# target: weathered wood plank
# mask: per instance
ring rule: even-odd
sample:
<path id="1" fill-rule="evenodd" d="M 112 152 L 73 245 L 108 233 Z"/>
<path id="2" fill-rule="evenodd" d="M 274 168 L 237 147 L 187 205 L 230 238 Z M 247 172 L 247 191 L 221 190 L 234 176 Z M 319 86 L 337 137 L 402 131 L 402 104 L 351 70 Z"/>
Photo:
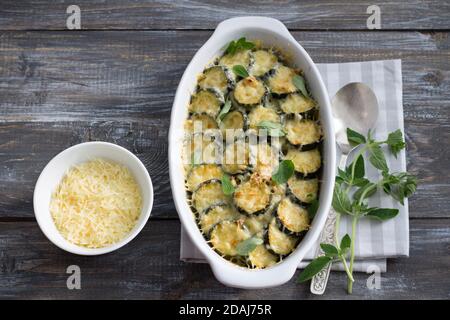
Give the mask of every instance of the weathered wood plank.
<path id="1" fill-rule="evenodd" d="M 95 257 L 84 257 L 68 254 L 55 247 L 41 233 L 35 222 L 14 222 L 0 223 L 0 298 L 25 298 L 72 299 L 76 298 L 177 299 L 332 299 L 340 298 L 357 299 L 416 299 L 435 298 L 448 299 L 450 295 L 450 257 L 449 253 L 450 239 L 450 219 L 443 220 L 411 220 L 411 257 L 407 259 L 396 259 L 388 261 L 388 273 L 382 275 L 381 290 L 370 290 L 366 288 L 367 274 L 357 274 L 353 296 L 345 296 L 345 278 L 343 273 L 332 273 L 326 294 L 322 297 L 310 295 L 308 285 L 297 285 L 294 280 L 280 287 L 263 290 L 241 290 L 225 287 L 216 281 L 207 265 L 190 264 L 179 262 L 179 221 L 151 221 L 133 242 L 114 253 Z M 81 290 L 67 290 L 66 285 L 66 267 L 76 264 L 81 268 Z"/>
<path id="2" fill-rule="evenodd" d="M 367 26 L 367 8 L 374 3 L 358 0 L 332 1 L 328 0 L 278 1 L 262 1 L 252 0 L 243 2 L 202 0 L 172 1 L 150 0 L 137 2 L 80 0 L 75 3 L 81 8 L 81 24 L 84 29 L 212 29 L 221 21 L 231 17 L 249 15 L 274 17 L 284 22 L 291 29 L 352 29 L 365 30 Z M 450 6 L 447 1 L 430 0 L 394 1 L 383 0 L 375 2 L 381 9 L 381 29 L 449 29 L 450 24 L 448 17 Z M 66 8 L 74 3 L 69 1 L 24 1 L 4 0 L 0 9 L 0 29 L 6 30 L 55 29 L 62 30 L 66 29 Z"/>
<path id="3" fill-rule="evenodd" d="M 172 197 L 169 180 L 167 154 L 167 136 L 169 123 L 168 119 L 151 119 L 139 122 L 116 121 L 92 122 L 50 122 L 0 123 L 0 209 L 0 218 L 25 217 L 33 217 L 32 197 L 35 183 L 41 171 L 52 157 L 69 146 L 86 141 L 97 140 L 113 142 L 125 147 L 134 153 L 141 159 L 151 175 L 155 190 L 155 200 L 152 217 L 164 218 L 177 217 Z M 413 126 L 413 129 L 408 128 L 407 135 L 409 147 L 409 169 L 419 176 L 419 186 L 417 194 L 410 199 L 410 217 L 449 217 L 450 197 L 450 174 L 446 168 L 450 160 L 450 153 L 447 149 L 436 153 L 436 145 L 450 140 L 450 134 L 429 127 Z"/>
<path id="4" fill-rule="evenodd" d="M 160 217 L 175 216 L 168 179 L 167 158 L 167 133 L 171 105 L 176 86 L 188 61 L 211 32 L 118 32 L 8 32 L 0 34 L 0 162 L 1 166 L 0 177 L 0 217 L 32 217 L 32 191 L 39 172 L 54 155 L 68 146 L 91 139 L 116 142 L 135 152 L 145 163 L 158 187 L 154 214 Z M 349 61 L 394 58 L 403 58 L 405 116 L 408 145 L 409 169 L 420 176 L 419 192 L 411 201 L 411 216 L 416 217 L 447 217 L 450 204 L 449 173 L 446 169 L 450 158 L 450 150 L 437 148 L 449 140 L 450 131 L 448 123 L 450 111 L 446 106 L 450 100 L 450 41 L 446 33 L 433 33 L 429 34 L 396 32 L 381 33 L 343 32 L 298 32 L 293 33 L 318 62 Z"/>
<path id="5" fill-rule="evenodd" d="M 163 118 L 168 116 L 177 84 L 188 62 L 211 33 L 206 31 L 135 32 L 121 31 L 104 32 L 0 32 L 0 121 L 110 120 L 119 118 L 125 120 Z M 403 62 L 405 115 L 407 120 L 429 124 L 447 124 L 449 110 L 442 105 L 450 100 L 450 40 L 447 33 L 375 32 L 295 32 L 294 35 L 310 54 L 316 62 L 338 62 L 400 58 Z"/>

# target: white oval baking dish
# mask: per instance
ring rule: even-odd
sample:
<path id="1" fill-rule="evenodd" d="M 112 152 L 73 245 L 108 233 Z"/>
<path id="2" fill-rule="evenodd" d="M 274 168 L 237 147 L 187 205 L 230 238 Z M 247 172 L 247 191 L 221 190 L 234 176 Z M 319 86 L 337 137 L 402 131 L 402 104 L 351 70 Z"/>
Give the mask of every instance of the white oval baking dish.
<path id="1" fill-rule="evenodd" d="M 290 280 L 294 274 L 299 263 L 318 238 L 323 227 L 331 204 L 334 184 L 335 170 L 335 141 L 333 132 L 331 109 L 327 91 L 319 73 L 311 58 L 280 21 L 271 18 L 261 17 L 239 17 L 226 20 L 220 23 L 213 34 L 195 55 L 187 67 L 182 77 L 177 90 L 172 109 L 169 136 L 169 165 L 170 179 L 173 196 L 180 220 L 192 241 L 208 261 L 216 278 L 225 285 L 242 288 L 264 288 L 280 285 Z M 240 267 L 224 259 L 207 244 L 196 223 L 186 198 L 184 170 L 181 156 L 184 136 L 184 122 L 187 117 L 189 99 L 195 88 L 198 76 L 209 62 L 221 54 L 228 43 L 242 37 L 261 40 L 265 46 L 275 46 L 291 57 L 294 65 L 302 69 L 309 84 L 310 90 L 320 106 L 320 118 L 324 133 L 323 152 L 323 170 L 321 190 L 319 201 L 320 205 L 309 231 L 293 253 L 280 263 L 268 268 L 259 270 Z"/>

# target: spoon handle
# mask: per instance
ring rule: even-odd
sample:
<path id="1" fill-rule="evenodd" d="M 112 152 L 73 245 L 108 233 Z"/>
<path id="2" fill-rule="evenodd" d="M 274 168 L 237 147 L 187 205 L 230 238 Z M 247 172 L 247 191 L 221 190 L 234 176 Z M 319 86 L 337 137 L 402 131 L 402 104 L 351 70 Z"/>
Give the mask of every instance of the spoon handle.
<path id="1" fill-rule="evenodd" d="M 335 229 L 336 221 L 336 214 L 335 209 L 331 208 L 326 221 L 324 229 L 323 229 L 319 239 L 319 243 L 323 243 L 334 244 L 335 233 L 339 231 Z M 322 295 L 325 291 L 327 284 L 331 268 L 331 262 L 328 265 L 312 278 L 310 289 L 311 293 L 318 295 Z M 348 154 L 342 154 L 339 163 L 339 168 L 345 168 Z M 319 246 L 316 253 L 316 257 L 324 255 L 323 251 Z"/>

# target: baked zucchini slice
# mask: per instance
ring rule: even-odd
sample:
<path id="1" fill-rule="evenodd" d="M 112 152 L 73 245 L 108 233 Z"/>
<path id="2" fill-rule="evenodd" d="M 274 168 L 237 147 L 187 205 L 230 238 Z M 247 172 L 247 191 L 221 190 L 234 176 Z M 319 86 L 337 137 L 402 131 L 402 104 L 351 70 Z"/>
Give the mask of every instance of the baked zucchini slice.
<path id="1" fill-rule="evenodd" d="M 262 214 L 258 215 L 253 215 L 245 217 L 244 222 L 245 227 L 247 228 L 252 235 L 256 235 L 262 237 L 264 234 L 271 217 L 271 214 Z"/>
<path id="2" fill-rule="evenodd" d="M 270 252 L 266 249 L 265 245 L 258 245 L 254 250 L 249 253 L 248 258 L 249 263 L 251 267 L 261 269 L 269 267 L 277 263 L 279 259 L 278 256 L 275 255 Z"/>
<path id="3" fill-rule="evenodd" d="M 274 68 L 278 61 L 277 56 L 270 51 L 260 49 L 262 50 L 257 50 L 253 52 L 253 63 L 250 69 L 251 74 L 256 77 L 262 77 L 267 73 Z"/>
<path id="4" fill-rule="evenodd" d="M 310 221 L 309 218 L 308 211 L 304 208 L 292 201 L 289 197 L 285 197 L 278 205 L 277 210 L 277 217 L 285 229 L 291 233 L 299 233 L 308 229 Z"/>
<path id="5" fill-rule="evenodd" d="M 310 203 L 316 199 L 318 194 L 319 188 L 319 181 L 317 178 L 309 179 L 302 179 L 294 175 L 288 180 L 288 187 L 291 194 L 295 196 L 298 200 L 304 203 Z"/>
<path id="6" fill-rule="evenodd" d="M 298 242 L 298 238 L 294 236 L 286 234 L 281 230 L 279 228 L 276 221 L 276 218 L 273 218 L 270 223 L 268 229 L 268 242 L 270 250 L 277 254 L 286 255 L 292 252 L 295 248 Z"/>
<path id="7" fill-rule="evenodd" d="M 248 170 L 249 164 L 249 159 L 250 157 L 248 144 L 243 140 L 239 140 L 227 145 L 225 149 L 222 166 L 224 171 L 230 174 L 234 174 L 243 173 Z"/>
<path id="8" fill-rule="evenodd" d="M 296 74 L 295 70 L 291 68 L 281 65 L 275 70 L 268 80 L 268 85 L 271 92 L 278 95 L 286 94 L 296 92 L 297 89 L 293 82 L 293 78 Z"/>
<path id="9" fill-rule="evenodd" d="M 224 256 L 237 256 L 236 246 L 241 242 L 249 238 L 250 234 L 245 228 L 239 221 L 222 221 L 215 226 L 212 230 L 210 236 L 210 243 L 212 247 Z"/>
<path id="10" fill-rule="evenodd" d="M 234 193 L 233 199 L 235 204 L 238 209 L 244 213 L 251 215 L 252 214 L 259 214 L 263 213 L 269 207 L 271 199 L 271 190 L 267 183 L 257 177 L 251 177 L 248 181 L 244 182 L 237 187 Z"/>
<path id="11" fill-rule="evenodd" d="M 288 95 L 283 99 L 281 99 L 279 104 L 282 111 L 287 114 L 291 114 L 304 113 L 314 109 L 316 104 L 314 100 L 306 97 L 299 93 L 293 93 Z"/>
<path id="12" fill-rule="evenodd" d="M 228 76 L 227 71 L 223 68 L 219 66 L 214 66 L 205 70 L 199 78 L 198 83 L 199 88 L 204 89 L 213 89 L 219 91 L 223 96 L 227 91 L 231 85 L 231 81 Z"/>
<path id="13" fill-rule="evenodd" d="M 212 206 L 205 210 L 205 212 L 200 216 L 199 221 L 200 228 L 202 232 L 206 235 L 210 234 L 209 233 L 215 225 L 223 221 L 230 221 L 238 219 L 240 215 L 232 206 L 225 204 L 218 204 Z"/>
<path id="14" fill-rule="evenodd" d="M 226 114 L 220 123 L 220 128 L 222 132 L 223 138 L 224 139 L 226 139 L 226 130 L 232 129 L 233 130 L 245 130 L 246 124 L 246 114 L 238 110 L 234 110 Z M 235 136 L 237 132 L 233 131 L 233 136 Z"/>
<path id="15" fill-rule="evenodd" d="M 240 50 L 232 54 L 227 54 L 222 57 L 219 61 L 219 65 L 227 67 L 230 71 L 236 65 L 241 65 L 247 69 L 250 65 L 252 61 L 251 51 L 249 50 Z"/>
<path id="16" fill-rule="evenodd" d="M 256 105 L 261 103 L 266 92 L 266 88 L 265 88 L 263 83 L 254 77 L 250 76 L 243 79 L 238 82 L 233 92 L 234 100 L 241 105 L 246 106 L 251 106 Z"/>
<path id="17" fill-rule="evenodd" d="M 277 123 L 280 123 L 280 117 L 276 112 L 276 111 L 270 108 L 267 108 L 260 105 L 254 108 L 250 111 L 248 119 L 249 119 L 249 127 L 253 129 L 257 129 L 259 124 L 263 121 L 269 121 Z"/>
<path id="18" fill-rule="evenodd" d="M 294 145 L 307 145 L 319 142 L 321 137 L 321 129 L 319 125 L 315 121 L 311 120 L 300 119 L 296 117 L 295 118 L 287 120 L 285 124 L 286 137 L 289 142 Z"/>
<path id="19" fill-rule="evenodd" d="M 295 170 L 297 172 L 299 172 L 305 175 L 316 172 L 320 168 L 321 164 L 321 156 L 320 151 L 316 148 L 311 150 L 305 151 L 301 151 L 298 149 L 293 148 L 289 148 L 285 157 L 287 159 L 293 161 Z"/>
<path id="20" fill-rule="evenodd" d="M 227 196 L 223 193 L 221 184 L 220 180 L 209 180 L 199 185 L 197 189 L 193 192 L 192 199 L 192 206 L 196 209 L 198 213 L 202 214 L 205 210 L 213 205 L 221 203 L 227 203 L 229 200 Z"/>
<path id="21" fill-rule="evenodd" d="M 205 130 L 214 129 L 218 129 L 218 126 L 216 120 L 207 114 L 192 114 L 185 124 L 185 129 L 187 132 L 194 133 L 194 129 L 196 129 L 195 133 L 196 132 L 201 132 Z"/>
<path id="22" fill-rule="evenodd" d="M 254 172 L 258 173 L 258 175 L 264 179 L 270 179 L 274 171 L 279 163 L 279 158 L 278 153 L 272 146 L 267 143 L 260 143 L 255 146 L 250 146 L 251 158 L 251 163 Z"/>
<path id="23" fill-rule="evenodd" d="M 223 104 L 220 98 L 217 93 L 212 90 L 200 90 L 192 96 L 190 104 L 188 108 L 190 113 L 199 114 L 206 114 L 210 116 L 215 119 L 219 113 L 221 108 Z"/>
<path id="24" fill-rule="evenodd" d="M 188 174 L 187 179 L 187 186 L 189 191 L 193 191 L 202 183 L 209 180 L 214 179 L 221 179 L 223 174 L 222 170 L 218 165 L 214 164 L 204 164 L 200 165 L 193 166 Z"/>

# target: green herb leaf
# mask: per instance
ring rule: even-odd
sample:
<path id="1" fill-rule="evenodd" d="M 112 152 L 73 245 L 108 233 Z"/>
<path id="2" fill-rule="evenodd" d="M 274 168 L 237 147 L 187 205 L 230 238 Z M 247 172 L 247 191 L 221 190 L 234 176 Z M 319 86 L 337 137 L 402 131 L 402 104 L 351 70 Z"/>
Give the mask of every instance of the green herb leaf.
<path id="1" fill-rule="evenodd" d="M 347 193 L 342 186 L 337 184 L 334 189 L 332 204 L 333 208 L 338 212 L 344 214 L 351 214 L 352 212 L 352 205 L 349 198 Z"/>
<path id="2" fill-rule="evenodd" d="M 399 211 L 398 209 L 384 208 L 377 208 L 370 210 L 367 215 L 368 217 L 372 217 L 377 219 L 381 221 L 389 220 L 389 219 L 393 218 L 398 215 Z"/>
<path id="3" fill-rule="evenodd" d="M 402 131 L 399 129 L 395 131 L 390 133 L 386 142 L 388 145 L 391 151 L 394 155 L 396 157 L 401 150 L 405 148 L 406 145 L 403 139 Z"/>
<path id="4" fill-rule="evenodd" d="M 257 237 L 253 236 L 253 237 L 247 239 L 241 242 L 236 246 L 236 250 L 238 254 L 242 256 L 246 256 L 255 249 L 258 245 L 263 244 L 263 240 Z"/>
<path id="5" fill-rule="evenodd" d="M 232 183 L 228 175 L 226 174 L 224 174 L 221 179 L 221 184 L 223 193 L 228 196 L 233 194 L 235 190 L 235 188 Z"/>
<path id="6" fill-rule="evenodd" d="M 315 275 L 320 272 L 323 268 L 327 266 L 327 264 L 331 262 L 331 258 L 327 256 L 321 256 L 311 261 L 301 273 L 298 278 L 297 282 L 304 282 L 310 279 Z"/>
<path id="7" fill-rule="evenodd" d="M 351 239 L 349 235 L 347 233 L 341 240 L 340 246 L 341 254 L 343 254 L 350 248 L 351 244 Z"/>
<path id="8" fill-rule="evenodd" d="M 248 41 L 247 42 L 245 37 L 243 37 L 235 41 L 231 41 L 225 51 L 226 54 L 230 54 L 232 55 L 236 53 L 237 51 L 242 50 L 249 50 L 255 47 L 255 44 L 251 42 Z"/>
<path id="9" fill-rule="evenodd" d="M 315 216 L 319 207 L 319 201 L 316 199 L 314 199 L 310 204 L 307 209 L 308 213 L 310 219 L 313 219 Z"/>
<path id="10" fill-rule="evenodd" d="M 286 183 L 289 179 L 294 173 L 294 163 L 290 160 L 284 160 L 280 162 L 280 163 L 274 174 L 272 175 L 272 179 L 277 185 Z"/>
<path id="11" fill-rule="evenodd" d="M 367 183 L 359 188 L 353 195 L 353 199 L 356 201 L 361 201 L 361 202 L 365 199 L 370 197 L 375 194 L 376 190 L 377 192 L 376 184 L 369 181 L 367 181 Z M 364 195 L 364 196 L 362 199 L 361 197 Z"/>
<path id="12" fill-rule="evenodd" d="M 349 128 L 348 127 L 346 131 L 347 135 L 347 139 L 351 146 L 353 147 L 366 143 L 366 138 L 361 134 Z"/>
<path id="13" fill-rule="evenodd" d="M 266 121 L 262 121 L 257 124 L 257 127 L 261 129 L 266 129 L 269 136 L 276 137 L 280 137 L 285 136 L 285 132 L 281 123 L 274 122 L 264 120 Z"/>
<path id="14" fill-rule="evenodd" d="M 240 65 L 234 65 L 232 68 L 233 72 L 238 76 L 245 78 L 249 76 L 249 74 L 244 66 Z"/>
<path id="15" fill-rule="evenodd" d="M 227 113 L 230 111 L 232 104 L 230 100 L 227 100 L 221 110 L 216 119 L 217 122 L 221 122 Z"/>
<path id="16" fill-rule="evenodd" d="M 374 167 L 384 172 L 388 172 L 389 171 L 385 157 L 384 153 L 381 148 L 379 144 L 370 144 L 369 147 L 369 151 L 370 155 L 369 160 Z"/>
<path id="17" fill-rule="evenodd" d="M 297 89 L 302 93 L 302 95 L 308 98 L 309 98 L 309 94 L 306 88 L 306 85 L 305 80 L 302 76 L 298 75 L 295 75 L 292 80 Z"/>
<path id="18" fill-rule="evenodd" d="M 392 197 L 403 205 L 404 203 L 404 199 L 412 195 L 416 191 L 417 185 L 417 179 L 412 175 L 406 172 L 400 172 L 402 173 L 390 174 L 385 174 L 383 180 L 384 184 L 383 185 L 383 190 L 388 194 L 392 196 Z"/>
<path id="19" fill-rule="evenodd" d="M 337 248 L 333 245 L 325 243 L 321 243 L 320 246 L 323 251 L 325 254 L 327 256 L 331 258 L 337 257 L 339 253 Z"/>
<path id="20" fill-rule="evenodd" d="M 358 159 L 352 161 L 356 161 L 354 174 L 352 177 L 352 172 L 353 162 L 347 167 L 346 172 L 347 176 L 351 178 L 352 185 L 354 181 L 354 180 L 363 178 L 365 174 L 365 168 L 364 159 L 362 155 L 361 154 L 358 158 Z"/>

